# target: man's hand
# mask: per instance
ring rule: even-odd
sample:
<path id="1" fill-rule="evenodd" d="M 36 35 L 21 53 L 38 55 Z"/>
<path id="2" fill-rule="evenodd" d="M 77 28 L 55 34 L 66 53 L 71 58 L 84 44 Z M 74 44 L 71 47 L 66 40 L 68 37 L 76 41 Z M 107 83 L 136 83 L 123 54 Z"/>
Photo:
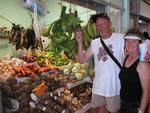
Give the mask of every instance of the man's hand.
<path id="1" fill-rule="evenodd" d="M 83 37 L 83 36 L 82 32 L 80 28 L 78 28 L 75 32 L 75 36 L 76 40 L 78 43 L 82 43 Z"/>
<path id="2" fill-rule="evenodd" d="M 145 60 L 150 62 L 150 52 L 147 52 L 146 56 L 144 58 Z"/>

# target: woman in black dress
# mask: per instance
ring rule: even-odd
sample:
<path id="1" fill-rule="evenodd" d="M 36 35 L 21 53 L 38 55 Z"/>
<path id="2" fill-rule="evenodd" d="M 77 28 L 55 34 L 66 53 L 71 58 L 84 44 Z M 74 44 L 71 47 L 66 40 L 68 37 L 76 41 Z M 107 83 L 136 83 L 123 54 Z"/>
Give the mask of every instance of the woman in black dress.
<path id="1" fill-rule="evenodd" d="M 150 77 L 150 65 L 148 62 L 144 61 L 139 61 L 139 44 L 141 43 L 143 34 L 137 29 L 129 29 L 125 35 L 124 37 L 125 39 L 125 44 L 126 58 L 125 58 L 122 70 L 120 72 L 119 76 L 121 83 L 120 97 L 121 99 L 121 106 L 120 113 L 147 113 L 146 110 L 148 102 L 148 92 Z"/>

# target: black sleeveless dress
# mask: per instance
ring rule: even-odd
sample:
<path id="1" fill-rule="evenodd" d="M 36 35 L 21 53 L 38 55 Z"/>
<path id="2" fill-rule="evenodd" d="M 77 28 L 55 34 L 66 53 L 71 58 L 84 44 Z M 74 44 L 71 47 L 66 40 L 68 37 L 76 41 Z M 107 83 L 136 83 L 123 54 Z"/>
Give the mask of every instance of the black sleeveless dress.
<path id="1" fill-rule="evenodd" d="M 138 59 L 129 67 L 125 67 L 125 63 L 127 59 L 127 56 L 124 62 L 123 67 L 120 72 L 119 75 L 120 80 L 121 84 L 120 96 L 121 100 L 121 106 L 120 113 L 138 113 L 138 110 L 137 109 L 139 108 L 142 95 L 142 88 L 138 72 L 137 71 L 137 66 L 139 62 L 139 59 Z"/>

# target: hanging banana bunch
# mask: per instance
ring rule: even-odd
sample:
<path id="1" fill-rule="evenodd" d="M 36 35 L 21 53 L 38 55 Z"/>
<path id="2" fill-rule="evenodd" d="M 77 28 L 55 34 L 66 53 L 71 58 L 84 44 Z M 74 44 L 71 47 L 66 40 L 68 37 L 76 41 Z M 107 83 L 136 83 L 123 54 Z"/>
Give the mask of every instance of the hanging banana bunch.
<path id="1" fill-rule="evenodd" d="M 78 18 L 76 17 L 77 13 L 77 11 L 75 11 L 75 13 L 70 12 L 70 13 L 67 14 L 66 12 L 66 8 L 67 7 L 63 6 L 61 12 L 60 18 L 52 23 L 50 25 L 46 32 L 46 33 L 42 34 L 45 36 L 50 38 L 51 40 L 48 45 L 45 49 L 45 51 L 52 51 L 59 54 L 60 52 L 64 51 L 64 52 L 70 59 L 74 59 L 76 54 L 76 44 L 77 46 L 74 36 L 74 32 L 76 29 L 76 28 L 80 26 L 80 24 L 84 21 L 82 21 Z"/>
<path id="2" fill-rule="evenodd" d="M 82 27 L 83 37 L 84 50 L 85 49 L 87 49 L 90 45 L 91 41 L 99 36 L 99 34 L 96 28 L 95 23 L 93 23 L 90 19 L 86 25 Z"/>

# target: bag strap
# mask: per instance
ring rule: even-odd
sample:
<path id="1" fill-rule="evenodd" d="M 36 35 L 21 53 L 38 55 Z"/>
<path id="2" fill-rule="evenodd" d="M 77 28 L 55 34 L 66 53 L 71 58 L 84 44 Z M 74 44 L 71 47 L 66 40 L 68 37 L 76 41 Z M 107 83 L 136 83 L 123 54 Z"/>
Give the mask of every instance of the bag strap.
<path id="1" fill-rule="evenodd" d="M 118 60 L 115 58 L 108 48 L 104 42 L 102 38 L 100 38 L 101 43 L 104 48 L 108 54 L 112 59 L 118 66 L 121 70 L 122 68 L 122 67 Z"/>

